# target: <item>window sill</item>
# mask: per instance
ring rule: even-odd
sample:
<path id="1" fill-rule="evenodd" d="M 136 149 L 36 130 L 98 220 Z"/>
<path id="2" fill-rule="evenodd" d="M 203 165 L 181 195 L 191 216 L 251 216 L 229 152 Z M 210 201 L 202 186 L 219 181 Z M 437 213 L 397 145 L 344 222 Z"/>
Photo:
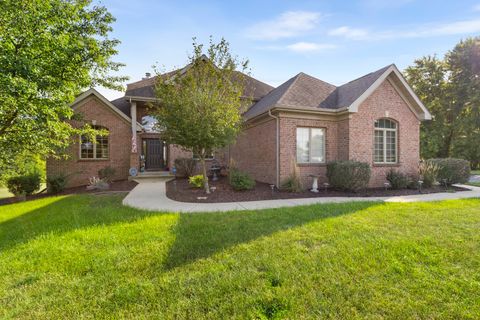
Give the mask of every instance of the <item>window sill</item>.
<path id="1" fill-rule="evenodd" d="M 93 158 L 91 159 L 82 159 L 84 158 L 76 160 L 79 162 L 92 162 L 103 161 L 107 161 L 111 160 L 109 158 L 97 159 Z"/>
<path id="2" fill-rule="evenodd" d="M 326 163 L 324 162 L 320 162 L 322 163 L 297 163 L 297 166 L 300 167 L 319 167 L 326 166 Z"/>
<path id="3" fill-rule="evenodd" d="M 373 163 L 372 167 L 400 167 L 401 165 L 401 163 Z"/>

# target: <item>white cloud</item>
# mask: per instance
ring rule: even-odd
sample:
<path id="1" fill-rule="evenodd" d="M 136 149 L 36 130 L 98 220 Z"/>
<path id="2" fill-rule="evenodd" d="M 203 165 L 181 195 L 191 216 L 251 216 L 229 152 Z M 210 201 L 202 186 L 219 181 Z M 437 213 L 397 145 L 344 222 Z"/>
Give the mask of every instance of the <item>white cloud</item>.
<path id="1" fill-rule="evenodd" d="M 303 33 L 304 32 L 314 29 L 321 17 L 321 14 L 317 12 L 303 11 L 289 11 L 283 13 L 275 19 L 258 23 L 247 29 L 247 36 L 252 39 L 273 40 L 292 37 Z"/>
<path id="2" fill-rule="evenodd" d="M 313 52 L 317 52 L 336 48 L 336 46 L 332 44 L 321 43 L 303 42 L 298 42 L 289 45 L 288 44 L 286 48 L 294 52 L 301 53 Z"/>
<path id="3" fill-rule="evenodd" d="M 349 39 L 360 40 L 365 39 L 368 35 L 368 31 L 364 29 L 354 28 L 352 28 L 347 26 L 343 26 L 338 28 L 330 30 L 327 35 L 336 36 L 342 36 Z"/>
<path id="4" fill-rule="evenodd" d="M 480 11 L 480 4 L 476 4 L 478 5 L 473 6 L 473 9 L 472 7 L 473 11 Z"/>
<path id="5" fill-rule="evenodd" d="M 421 30 L 418 36 L 441 35 L 451 35 L 472 33 L 480 31 L 480 18 L 475 20 L 467 20 L 455 22 L 437 26 L 432 28 L 428 28 L 424 30 Z"/>
<path id="6" fill-rule="evenodd" d="M 400 29 L 396 30 L 390 30 L 374 32 L 368 32 L 364 29 L 358 29 L 345 26 L 331 30 L 327 33 L 332 36 L 338 36 L 354 40 L 380 40 L 404 38 L 423 38 L 437 36 L 460 35 L 475 33 L 480 32 L 480 19 L 473 19 L 441 24 L 433 24 L 410 28 L 410 30 L 404 30 Z"/>

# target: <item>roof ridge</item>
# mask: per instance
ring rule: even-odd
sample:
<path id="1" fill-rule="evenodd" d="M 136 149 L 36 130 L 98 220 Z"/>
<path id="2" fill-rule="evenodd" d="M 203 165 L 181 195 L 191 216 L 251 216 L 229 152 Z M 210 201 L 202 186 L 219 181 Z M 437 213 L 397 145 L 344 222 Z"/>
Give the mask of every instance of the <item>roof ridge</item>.
<path id="1" fill-rule="evenodd" d="M 299 72 L 305 76 L 309 77 L 315 80 L 323 83 L 335 88 L 336 88 L 338 87 L 328 82 L 316 77 L 306 73 L 302 72 Z"/>
<path id="2" fill-rule="evenodd" d="M 291 80 L 293 79 L 293 81 L 288 85 L 286 89 L 277 101 L 277 103 L 281 104 L 280 103 L 287 94 L 288 92 L 289 94 L 290 90 L 298 80 L 300 77 L 301 76 L 306 74 L 302 72 L 299 72 L 299 73 L 285 82 L 286 83 Z"/>
<path id="3" fill-rule="evenodd" d="M 361 79 L 379 71 L 383 69 L 388 69 L 390 67 L 396 65 L 393 63 L 388 65 L 371 72 L 368 73 L 364 75 L 354 79 L 341 85 L 340 87 L 353 82 Z"/>

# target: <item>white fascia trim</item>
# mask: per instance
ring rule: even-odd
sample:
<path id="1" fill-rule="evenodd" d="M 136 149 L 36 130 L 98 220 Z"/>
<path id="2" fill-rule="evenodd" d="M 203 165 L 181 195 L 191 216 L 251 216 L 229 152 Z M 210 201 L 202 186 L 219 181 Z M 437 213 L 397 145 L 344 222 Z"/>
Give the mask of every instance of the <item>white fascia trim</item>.
<path id="1" fill-rule="evenodd" d="M 423 114 L 415 113 L 420 120 L 431 120 L 432 116 L 423 104 L 418 97 L 413 91 L 395 65 L 392 65 L 358 98 L 347 108 L 351 112 L 358 112 L 358 108 L 386 79 L 392 72 L 396 75 L 409 94 L 420 108 L 423 112 Z"/>
<path id="2" fill-rule="evenodd" d="M 160 101 L 156 98 L 149 97 L 133 96 L 124 96 L 125 100 L 132 102 L 130 101 L 150 102 Z"/>
<path id="3" fill-rule="evenodd" d="M 90 88 L 90 89 L 86 91 L 79 95 L 71 105 L 71 108 L 74 109 L 85 99 L 91 95 L 93 95 L 110 108 L 118 115 L 130 124 L 132 120 L 109 101 L 101 94 L 96 90 L 94 88 Z M 140 123 L 136 122 L 137 124 L 137 130 L 140 131 L 144 128 L 143 127 Z"/>

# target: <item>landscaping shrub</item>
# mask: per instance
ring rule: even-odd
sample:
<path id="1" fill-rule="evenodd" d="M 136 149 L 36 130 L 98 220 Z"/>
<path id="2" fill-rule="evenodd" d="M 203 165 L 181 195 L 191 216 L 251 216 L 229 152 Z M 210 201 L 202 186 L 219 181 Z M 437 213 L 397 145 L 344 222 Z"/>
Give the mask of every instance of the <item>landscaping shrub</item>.
<path id="1" fill-rule="evenodd" d="M 233 189 L 238 191 L 245 190 L 250 190 L 254 188 L 256 184 L 254 179 L 251 178 L 248 174 L 237 169 L 234 168 L 230 170 L 229 175 L 229 182 Z"/>
<path id="2" fill-rule="evenodd" d="M 369 164 L 367 163 L 355 161 L 335 161 L 327 163 L 327 176 L 330 186 L 336 189 L 343 190 L 358 191 L 366 188 L 371 176 L 371 169 Z"/>
<path id="3" fill-rule="evenodd" d="M 202 188 L 204 185 L 204 179 L 203 175 L 199 174 L 201 175 L 197 175 L 191 176 L 189 178 L 189 183 L 196 188 Z"/>
<path id="4" fill-rule="evenodd" d="M 408 189 L 412 189 L 416 190 L 420 188 L 419 184 L 419 180 L 415 177 L 409 176 L 411 177 L 407 177 L 408 181 L 407 183 L 407 187 Z M 423 184 L 422 187 L 425 187 Z"/>
<path id="5" fill-rule="evenodd" d="M 196 167 L 196 162 L 194 159 L 190 158 L 176 158 L 174 162 L 175 167 L 177 170 L 176 175 L 179 177 L 190 177 L 194 174 Z"/>
<path id="6" fill-rule="evenodd" d="M 90 179 L 89 177 L 89 185 L 87 186 L 87 190 L 105 190 L 109 189 L 109 185 L 107 181 L 103 179 L 95 177 L 91 177 Z"/>
<path id="7" fill-rule="evenodd" d="M 437 180 L 438 173 L 439 169 L 439 167 L 436 163 L 429 161 L 424 161 L 420 163 L 419 170 L 420 179 L 423 181 L 423 187 L 428 188 L 432 187 Z"/>
<path id="8" fill-rule="evenodd" d="M 281 188 L 290 192 L 300 192 L 302 191 L 302 187 L 300 179 L 298 170 L 298 166 L 294 163 L 294 169 L 289 177 L 284 180 L 281 185 Z"/>
<path id="9" fill-rule="evenodd" d="M 16 196 L 23 195 L 30 195 L 39 190 L 40 189 L 41 177 L 39 172 L 33 172 L 28 174 L 9 178 L 7 182 L 7 186 L 8 190 Z"/>
<path id="10" fill-rule="evenodd" d="M 103 180 L 104 182 L 108 183 L 112 182 L 112 180 L 114 176 L 116 171 L 113 167 L 109 166 L 107 166 L 98 171 L 99 178 Z"/>
<path id="11" fill-rule="evenodd" d="M 392 169 L 390 170 L 389 170 L 386 176 L 386 180 L 390 183 L 391 188 L 396 190 L 399 189 L 406 189 L 409 185 L 410 180 L 409 177 L 401 172 Z"/>
<path id="12" fill-rule="evenodd" d="M 68 176 L 64 174 L 60 174 L 47 178 L 47 189 L 48 193 L 57 193 L 62 192 L 65 188 L 68 180 Z"/>
<path id="13" fill-rule="evenodd" d="M 438 181 L 443 183 L 445 182 L 449 185 L 457 183 L 464 183 L 468 181 L 470 176 L 470 165 L 469 161 L 461 159 L 451 158 L 440 158 L 436 159 L 431 159 L 427 162 L 432 163 L 438 166 L 438 172 L 437 177 Z"/>

